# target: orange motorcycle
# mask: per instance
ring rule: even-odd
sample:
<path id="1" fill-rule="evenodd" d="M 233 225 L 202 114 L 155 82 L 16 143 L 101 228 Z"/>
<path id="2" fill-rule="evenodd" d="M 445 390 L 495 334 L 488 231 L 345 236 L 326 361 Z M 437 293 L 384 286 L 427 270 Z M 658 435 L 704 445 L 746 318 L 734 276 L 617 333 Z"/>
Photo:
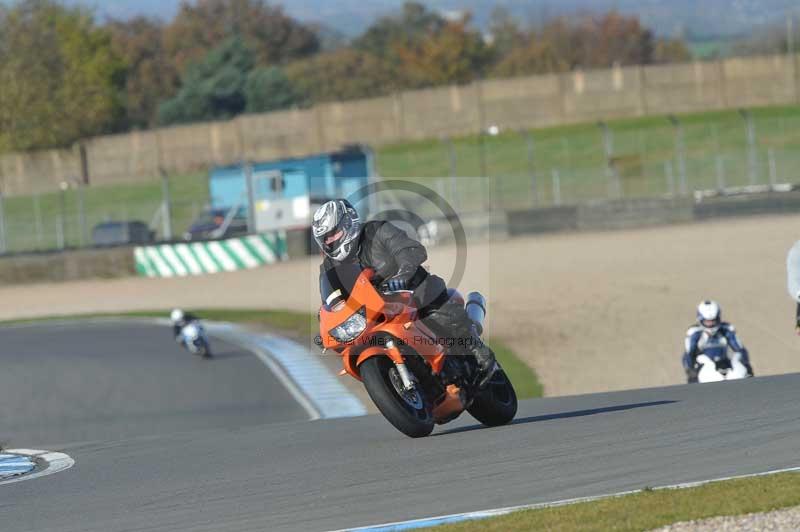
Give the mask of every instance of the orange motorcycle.
<path id="1" fill-rule="evenodd" d="M 327 272 L 322 276 L 321 289 L 324 302 L 320 310 L 320 334 L 317 341 L 326 349 L 335 351 L 341 355 L 344 368 L 339 375 L 348 374 L 363 382 L 370 397 L 386 419 L 399 430 L 410 437 L 428 436 L 436 424 L 444 424 L 456 418 L 465 410 L 485 426 L 496 426 L 509 423 L 518 411 L 515 389 L 498 363 L 488 381 L 480 372 L 473 356 L 459 355 L 466 350 L 456 345 L 457 339 L 438 338 L 418 318 L 411 291 L 380 292 L 373 284 L 374 271 L 354 265 L 342 265 Z M 454 290 L 450 290 L 450 297 L 466 307 L 467 312 L 474 324 L 476 336 L 481 334 L 485 312 L 485 300 L 478 292 L 471 293 L 466 301 Z"/>

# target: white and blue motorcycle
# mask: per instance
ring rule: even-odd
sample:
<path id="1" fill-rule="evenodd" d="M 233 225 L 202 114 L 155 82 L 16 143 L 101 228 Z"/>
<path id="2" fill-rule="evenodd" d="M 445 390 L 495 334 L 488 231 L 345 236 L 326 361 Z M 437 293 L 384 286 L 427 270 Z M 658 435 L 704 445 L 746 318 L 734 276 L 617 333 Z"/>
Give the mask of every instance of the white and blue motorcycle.
<path id="1" fill-rule="evenodd" d="M 741 354 L 733 352 L 729 357 L 723 352 L 712 353 L 708 354 L 702 354 L 696 357 L 696 361 L 699 366 L 698 375 L 698 382 L 702 383 L 717 382 L 729 380 L 736 380 L 748 378 L 748 370 L 741 360 Z"/>
<path id="2" fill-rule="evenodd" d="M 195 355 L 207 358 L 212 356 L 208 339 L 204 329 L 201 323 L 196 320 L 185 325 L 180 332 L 180 341 L 187 349 L 191 353 Z"/>

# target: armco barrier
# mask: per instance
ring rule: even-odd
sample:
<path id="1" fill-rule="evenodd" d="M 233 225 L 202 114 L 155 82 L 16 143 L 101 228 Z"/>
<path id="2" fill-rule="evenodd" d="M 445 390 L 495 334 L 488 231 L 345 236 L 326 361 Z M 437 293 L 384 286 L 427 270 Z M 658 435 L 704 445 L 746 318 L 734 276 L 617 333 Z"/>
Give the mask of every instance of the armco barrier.
<path id="1" fill-rule="evenodd" d="M 577 228 L 581 230 L 602 230 L 621 229 L 689 222 L 693 220 L 693 201 L 689 198 L 677 198 L 659 199 L 631 199 L 591 202 L 577 207 Z"/>
<path id="2" fill-rule="evenodd" d="M 578 230 L 582 231 L 622 229 L 710 220 L 715 218 L 778 214 L 800 214 L 800 191 L 795 190 L 787 192 L 767 192 L 729 196 L 723 195 L 703 199 L 697 202 L 691 198 L 640 199 L 601 201 L 572 206 L 514 211 L 508 213 L 508 232 L 510 236 Z"/>
<path id="3" fill-rule="evenodd" d="M 573 206 L 546 208 L 515 211 L 508 212 L 508 236 L 575 230 L 579 229 L 578 220 L 578 206 Z"/>
<path id="4" fill-rule="evenodd" d="M 732 196 L 724 196 L 705 199 L 693 205 L 693 219 L 698 220 L 704 220 L 712 218 L 789 213 L 800 213 L 800 191 L 792 191 L 790 192 L 769 192 L 761 194 L 752 194 Z"/>
<path id="5" fill-rule="evenodd" d="M 252 235 L 217 241 L 171 244 L 137 247 L 133 254 L 137 273 L 142 276 L 151 277 L 168 277 L 209 274 L 250 269 L 287 259 L 286 233 L 279 233 Z"/>

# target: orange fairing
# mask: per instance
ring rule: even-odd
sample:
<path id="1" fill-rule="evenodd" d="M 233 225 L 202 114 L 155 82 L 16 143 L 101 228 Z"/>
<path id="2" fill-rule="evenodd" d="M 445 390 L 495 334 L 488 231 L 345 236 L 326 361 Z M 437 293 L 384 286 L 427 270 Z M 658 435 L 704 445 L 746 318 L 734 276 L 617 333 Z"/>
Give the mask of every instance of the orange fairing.
<path id="1" fill-rule="evenodd" d="M 462 391 L 455 385 L 452 384 L 447 387 L 446 392 L 443 397 L 433 410 L 433 416 L 436 423 L 441 424 L 448 422 L 458 416 L 465 408 L 464 397 Z"/>
<path id="2" fill-rule="evenodd" d="M 341 343 L 329 333 L 343 323 L 357 312 L 364 306 L 367 325 L 365 332 L 369 331 L 374 323 L 381 314 L 385 304 L 383 299 L 370 282 L 371 270 L 364 270 L 357 279 L 349 297 L 333 309 L 328 310 L 323 306 L 320 313 L 321 334 L 324 348 L 332 348 L 341 347 Z"/>
<path id="3" fill-rule="evenodd" d="M 387 302 L 372 285 L 371 280 L 373 274 L 372 270 L 364 270 L 357 278 L 348 298 L 332 309 L 323 306 L 320 312 L 320 332 L 324 348 L 337 350 L 342 356 L 345 372 L 360 380 L 359 367 L 362 362 L 373 356 L 388 356 L 397 363 L 402 363 L 403 359 L 398 345 L 405 344 L 426 359 L 434 373 L 438 374 L 443 367 L 445 356 L 443 348 L 436 340 L 435 335 L 416 320 L 416 310 L 408 293 L 397 294 L 390 296 Z M 336 338 L 332 332 L 357 313 L 362 313 L 366 322 L 362 332 L 346 343 Z M 386 343 L 389 338 L 395 339 L 395 345 L 391 347 Z"/>

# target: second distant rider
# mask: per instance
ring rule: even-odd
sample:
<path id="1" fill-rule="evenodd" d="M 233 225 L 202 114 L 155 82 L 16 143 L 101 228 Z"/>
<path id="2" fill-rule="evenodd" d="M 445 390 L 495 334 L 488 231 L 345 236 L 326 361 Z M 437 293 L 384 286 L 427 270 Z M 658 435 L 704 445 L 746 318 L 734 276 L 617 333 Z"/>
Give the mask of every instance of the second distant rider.
<path id="1" fill-rule="evenodd" d="M 712 360 L 721 355 L 727 356 L 728 349 L 740 355 L 742 364 L 747 368 L 748 376 L 753 376 L 753 371 L 749 359 L 748 353 L 738 338 L 733 325 L 729 323 L 721 321 L 721 310 L 719 304 L 713 301 L 704 301 L 697 306 L 697 323 L 687 330 L 685 342 L 685 351 L 683 357 L 683 366 L 686 372 L 688 383 L 697 383 L 699 369 L 697 361 L 697 357 L 702 354 L 708 355 Z"/>
<path id="2" fill-rule="evenodd" d="M 184 340 L 182 333 L 183 328 L 188 324 L 200 320 L 197 316 L 176 308 L 171 311 L 170 317 L 172 324 L 174 337 L 176 342 L 183 344 Z"/>

